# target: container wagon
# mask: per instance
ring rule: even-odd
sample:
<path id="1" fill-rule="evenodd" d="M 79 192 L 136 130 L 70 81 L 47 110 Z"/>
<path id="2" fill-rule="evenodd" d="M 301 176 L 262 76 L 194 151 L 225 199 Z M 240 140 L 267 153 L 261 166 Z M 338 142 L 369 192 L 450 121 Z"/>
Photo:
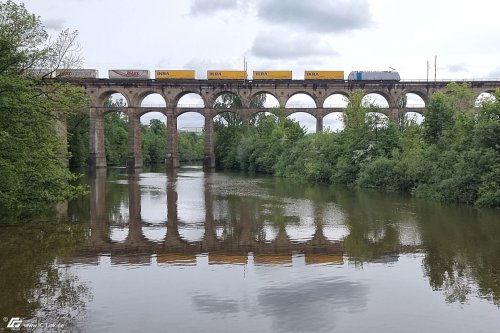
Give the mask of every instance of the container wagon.
<path id="1" fill-rule="evenodd" d="M 235 71 L 237 70 L 230 71 L 212 70 L 208 70 L 207 73 L 207 79 L 212 80 L 245 80 L 247 79 L 247 75 L 246 71 Z"/>
<path id="2" fill-rule="evenodd" d="M 56 70 L 55 75 L 58 78 L 69 78 L 90 79 L 94 79 L 98 78 L 98 71 L 95 69 L 60 69 Z"/>
<path id="3" fill-rule="evenodd" d="M 394 71 L 351 71 L 348 77 L 348 81 L 364 81 L 362 80 L 371 81 L 400 81 L 400 76 L 398 72 Z"/>
<path id="4" fill-rule="evenodd" d="M 109 79 L 148 79 L 150 78 L 150 74 L 149 70 L 126 69 L 124 70 L 108 70 L 108 73 Z"/>
<path id="5" fill-rule="evenodd" d="M 162 79 L 195 79 L 195 71 L 193 70 L 155 70 L 155 79 L 161 80 Z"/>
<path id="6" fill-rule="evenodd" d="M 292 78 L 292 71 L 253 71 L 253 80 L 291 80 Z"/>
<path id="7" fill-rule="evenodd" d="M 304 79 L 307 80 L 344 80 L 344 71 L 305 71 L 304 74 Z"/>
<path id="8" fill-rule="evenodd" d="M 36 69 L 28 69 L 23 72 L 24 75 L 29 76 L 40 78 L 52 78 L 54 74 L 51 69 L 34 68 Z"/>

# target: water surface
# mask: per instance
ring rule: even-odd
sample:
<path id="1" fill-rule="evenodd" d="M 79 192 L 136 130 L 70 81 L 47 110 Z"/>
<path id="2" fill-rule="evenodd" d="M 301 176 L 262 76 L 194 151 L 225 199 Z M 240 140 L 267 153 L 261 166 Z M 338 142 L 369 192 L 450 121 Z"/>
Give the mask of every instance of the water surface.
<path id="1" fill-rule="evenodd" d="M 21 330 L 34 331 L 133 332 L 167 331 L 176 332 L 362 332 L 496 332 L 500 326 L 500 212 L 417 201 L 398 194 L 347 190 L 324 185 L 299 184 L 289 180 L 227 173 L 205 173 L 198 167 L 187 167 L 175 172 L 138 172 L 129 175 L 122 169 L 98 170 L 86 178 L 91 190 L 90 195 L 58 207 L 44 217 L 19 221 L 4 219 L 0 225 L 0 315 L 4 318 L 3 331 L 12 317 L 22 320 Z M 39 323 L 36 329 L 27 327 L 26 323 Z"/>

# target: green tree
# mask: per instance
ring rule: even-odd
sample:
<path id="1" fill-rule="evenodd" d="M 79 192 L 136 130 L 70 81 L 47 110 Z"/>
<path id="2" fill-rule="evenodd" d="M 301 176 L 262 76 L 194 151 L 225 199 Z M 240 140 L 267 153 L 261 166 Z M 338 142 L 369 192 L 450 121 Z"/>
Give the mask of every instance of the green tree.
<path id="1" fill-rule="evenodd" d="M 66 139 L 57 135 L 56 129 L 58 121 L 62 121 L 71 110 L 80 108 L 87 105 L 83 90 L 54 80 L 43 80 L 40 75 L 35 75 L 38 68 L 48 68 L 51 72 L 60 64 L 68 53 L 64 53 L 61 43 L 72 42 L 64 38 L 58 38 L 55 43 L 49 43 L 48 37 L 38 17 L 27 12 L 24 6 L 8 1 L 0 4 L 0 206 L 10 208 L 34 209 L 42 205 L 63 200 L 82 193 L 83 188 L 68 184 L 75 177 L 68 170 L 65 164 L 66 157 L 61 153 L 66 144 Z"/>

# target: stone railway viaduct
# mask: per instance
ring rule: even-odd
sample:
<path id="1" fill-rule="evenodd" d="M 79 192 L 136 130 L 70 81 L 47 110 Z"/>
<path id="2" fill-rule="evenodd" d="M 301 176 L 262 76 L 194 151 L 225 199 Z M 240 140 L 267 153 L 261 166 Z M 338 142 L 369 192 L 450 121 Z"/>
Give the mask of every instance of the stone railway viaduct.
<path id="1" fill-rule="evenodd" d="M 391 120 L 395 121 L 408 112 L 416 112 L 422 114 L 425 108 L 404 108 L 402 102 L 407 94 L 415 94 L 422 98 L 426 106 L 433 92 L 447 91 L 447 86 L 451 81 L 428 82 L 424 81 L 410 81 L 406 82 L 378 81 L 280 80 L 273 81 L 201 80 L 116 80 L 105 79 L 79 80 L 73 79 L 71 83 L 83 87 L 90 100 L 90 108 L 86 110 L 90 118 L 89 164 L 97 168 L 106 167 L 104 128 L 104 115 L 109 112 L 118 111 L 126 112 L 129 122 L 129 136 L 127 166 L 131 168 L 142 168 L 140 117 L 149 112 L 162 112 L 167 118 L 168 138 L 166 158 L 168 167 L 175 168 L 179 166 L 179 158 L 177 132 L 177 117 L 188 112 L 197 112 L 205 117 L 204 132 L 205 137 L 204 156 L 204 168 L 215 168 L 214 145 L 214 131 L 213 120 L 216 115 L 225 112 L 237 112 L 245 121 L 260 112 L 270 111 L 270 108 L 250 108 L 250 102 L 254 96 L 264 93 L 274 96 L 283 110 L 285 116 L 299 112 L 309 113 L 316 118 L 316 131 L 323 131 L 323 118 L 329 114 L 337 112 L 343 112 L 343 108 L 324 108 L 324 101 L 330 96 L 338 94 L 347 97 L 354 89 L 363 89 L 366 95 L 375 93 L 384 97 L 387 101 L 389 107 L 380 109 Z M 234 94 L 241 98 L 243 108 L 233 109 L 214 108 L 214 104 L 219 96 L 226 93 Z M 474 100 L 482 93 L 491 93 L 500 87 L 500 81 L 473 81 L 469 82 L 474 93 Z M 304 94 L 310 96 L 315 104 L 315 108 L 285 108 L 287 101 L 296 94 Z M 184 96 L 193 93 L 199 95 L 203 101 L 205 107 L 179 107 L 178 102 Z M 127 103 L 127 108 L 111 108 L 105 106 L 105 101 L 114 93 L 122 94 Z M 142 107 L 142 101 L 150 94 L 160 94 L 165 102 L 165 107 Z"/>

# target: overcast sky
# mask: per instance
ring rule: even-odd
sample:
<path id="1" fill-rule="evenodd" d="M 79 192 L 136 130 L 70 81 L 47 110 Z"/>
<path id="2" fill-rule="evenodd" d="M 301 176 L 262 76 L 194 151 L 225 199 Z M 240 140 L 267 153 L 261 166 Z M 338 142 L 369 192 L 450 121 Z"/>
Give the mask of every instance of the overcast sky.
<path id="1" fill-rule="evenodd" d="M 247 58 L 248 70 L 293 70 L 294 79 L 303 79 L 303 70 L 343 70 L 347 73 L 353 70 L 381 70 L 396 69 L 403 79 L 426 79 L 428 59 L 434 67 L 434 56 L 437 55 L 437 79 L 450 79 L 500 77 L 500 2 L 489 0 L 424 0 L 414 1 L 392 0 L 144 0 L 27 0 L 23 1 L 29 11 L 40 16 L 48 32 L 55 35 L 64 28 L 79 31 L 79 39 L 84 55 L 84 68 L 98 68 L 101 77 L 107 77 L 107 69 L 148 69 L 154 74 L 154 69 L 195 69 L 197 78 L 206 78 L 207 69 L 243 69 L 243 57 Z"/>

